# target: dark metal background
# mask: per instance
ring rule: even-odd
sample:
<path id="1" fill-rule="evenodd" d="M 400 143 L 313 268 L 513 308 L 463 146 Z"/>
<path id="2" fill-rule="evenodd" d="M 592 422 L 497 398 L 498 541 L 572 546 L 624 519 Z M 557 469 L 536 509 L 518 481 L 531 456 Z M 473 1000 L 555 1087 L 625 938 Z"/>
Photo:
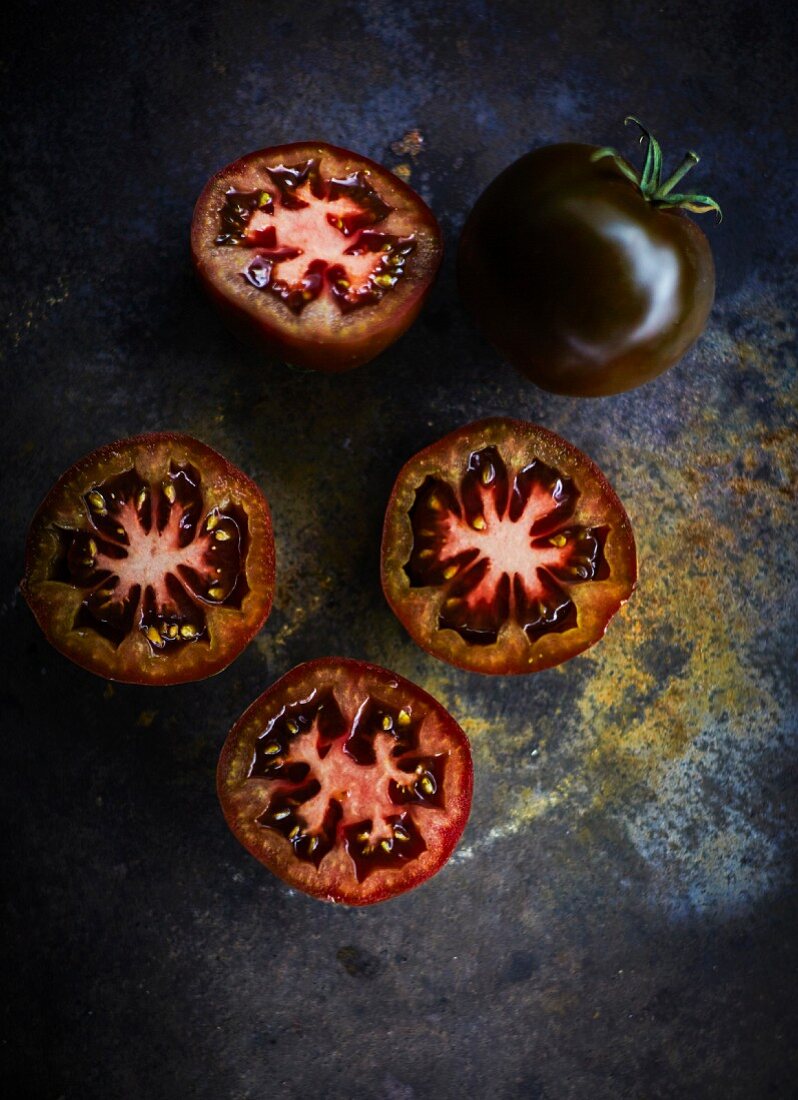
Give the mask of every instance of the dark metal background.
<path id="1" fill-rule="evenodd" d="M 795 1094 L 796 897 L 789 863 L 795 823 L 796 405 L 795 5 L 736 2 L 606 3 L 584 0 L 270 4 L 243 0 L 138 5 L 89 2 L 18 6 L 6 42 L 6 236 L 2 563 L 3 714 L 2 770 L 7 884 L 4 1045 L 15 1098 L 427 1100 L 433 1098 L 791 1097 Z M 722 202 L 724 224 L 703 219 L 718 261 L 718 302 L 700 347 L 667 376 L 629 395 L 589 402 L 549 396 L 521 380 L 474 331 L 456 300 L 452 265 L 457 233 L 471 202 L 497 171 L 532 146 L 566 139 L 633 147 L 620 119 L 638 113 L 662 140 L 670 164 L 693 145 L 704 157 L 691 180 Z M 397 469 L 411 453 L 461 423 L 489 414 L 521 415 L 557 430 L 593 456 L 613 481 L 635 524 L 642 566 L 639 590 L 598 647 L 557 670 L 505 681 L 464 674 L 423 655 L 390 615 L 378 585 L 378 545 L 383 509 Z M 275 610 L 260 637 L 231 668 L 211 681 L 164 691 L 108 685 L 62 660 L 44 641 L 16 591 L 28 518 L 59 472 L 93 447 L 130 433 L 186 429 L 218 448 L 261 482 L 274 509 L 280 575 Z M 437 878 L 408 896 L 364 912 L 334 909 L 288 891 L 241 850 L 224 825 L 214 794 L 214 765 L 229 724 L 259 692 L 297 661 L 330 653 L 369 658 L 419 682 L 449 706 L 471 737 L 477 766 L 474 812 L 459 854 Z M 449 253 L 429 306 L 414 328 L 376 362 L 344 377 L 298 375 L 238 348 L 202 299 L 189 271 L 187 236 L 194 199 L 209 174 L 246 150 L 303 138 L 328 139 L 395 166 L 402 162 L 443 223 Z M 417 126 L 427 142 L 417 158 L 393 155 L 390 144 Z"/>

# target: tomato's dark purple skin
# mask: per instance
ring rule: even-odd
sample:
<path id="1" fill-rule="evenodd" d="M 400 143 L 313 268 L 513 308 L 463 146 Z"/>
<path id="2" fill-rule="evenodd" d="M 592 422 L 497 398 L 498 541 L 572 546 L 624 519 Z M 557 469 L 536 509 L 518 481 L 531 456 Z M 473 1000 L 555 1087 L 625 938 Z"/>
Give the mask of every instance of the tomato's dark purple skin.
<path id="1" fill-rule="evenodd" d="M 592 162 L 595 146 L 561 143 L 532 151 L 507 168 L 485 189 L 468 218 L 461 239 L 458 264 L 459 283 L 463 301 L 490 340 L 505 357 L 542 388 L 561 394 L 600 396 L 628 390 L 652 379 L 675 364 L 700 336 L 714 300 L 715 280 L 711 248 L 702 230 L 680 210 L 657 207 L 607 158 Z"/>

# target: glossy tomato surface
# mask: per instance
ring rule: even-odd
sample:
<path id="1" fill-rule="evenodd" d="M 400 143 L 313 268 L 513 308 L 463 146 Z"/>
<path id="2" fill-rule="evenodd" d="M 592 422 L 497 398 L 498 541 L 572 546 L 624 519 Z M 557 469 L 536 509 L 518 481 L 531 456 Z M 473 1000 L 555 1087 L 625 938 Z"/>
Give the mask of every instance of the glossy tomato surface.
<path id="1" fill-rule="evenodd" d="M 434 656 L 468 670 L 497 674 L 525 674 L 562 663 L 600 640 L 611 618 L 632 593 L 636 582 L 636 551 L 631 525 L 621 503 L 597 465 L 568 442 L 544 428 L 514 419 L 489 419 L 463 427 L 417 454 L 400 471 L 386 511 L 382 549 L 382 583 L 389 605 L 416 642 Z"/>
<path id="2" fill-rule="evenodd" d="M 354 905 L 373 904 L 411 889 L 433 875 L 449 858 L 468 820 L 474 777 L 467 737 L 444 707 L 419 687 L 385 669 L 354 660 L 327 657 L 295 667 L 254 702 L 234 726 L 223 748 L 217 771 L 218 791 L 226 821 L 237 838 L 257 859 L 293 887 L 324 900 Z"/>
<path id="3" fill-rule="evenodd" d="M 207 183 L 196 204 L 191 233 L 192 257 L 201 282 L 236 333 L 295 365 L 327 372 L 345 371 L 371 360 L 406 330 L 416 317 L 438 269 L 442 251 L 441 234 L 433 214 L 419 196 L 390 171 L 361 155 L 323 143 L 296 143 L 252 152 L 221 170 Z"/>
<path id="4" fill-rule="evenodd" d="M 714 299 L 715 279 L 711 248 L 702 230 L 680 210 L 658 208 L 608 159 L 591 162 L 594 146 L 563 143 L 535 150 L 511 165 L 488 186 L 469 215 L 462 234 L 457 265 L 462 300 L 490 340 L 506 358 L 542 388 L 558 393 L 588 396 L 612 394 L 638 386 L 673 366 L 691 347 L 703 330 Z"/>
<path id="5" fill-rule="evenodd" d="M 184 434 L 156 433 L 127 439 L 101 447 L 76 463 L 57 482 L 38 509 L 30 527 L 22 592 L 48 639 L 59 651 L 89 671 L 113 680 L 143 684 L 166 685 L 201 679 L 220 671 L 239 654 L 264 623 L 272 606 L 275 572 L 275 554 L 269 506 L 257 485 L 210 447 Z"/>

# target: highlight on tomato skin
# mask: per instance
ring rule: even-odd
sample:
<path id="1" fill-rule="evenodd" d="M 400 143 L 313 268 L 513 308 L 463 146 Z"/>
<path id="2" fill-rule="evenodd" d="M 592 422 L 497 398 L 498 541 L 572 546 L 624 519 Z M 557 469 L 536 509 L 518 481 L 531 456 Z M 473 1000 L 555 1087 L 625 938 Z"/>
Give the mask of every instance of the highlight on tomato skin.
<path id="1" fill-rule="evenodd" d="M 631 525 L 622 504 L 598 467 L 576 447 L 544 428 L 518 420 L 495 418 L 464 426 L 411 457 L 399 473 L 386 510 L 381 555 L 382 586 L 389 605 L 415 642 L 432 655 L 467 670 L 491 674 L 522 674 L 553 667 L 587 649 L 602 637 L 610 620 L 630 596 L 637 582 L 636 550 Z"/>
<path id="2" fill-rule="evenodd" d="M 201 284 L 231 329 L 247 342 L 294 365 L 329 373 L 348 370 L 370 361 L 399 337 L 415 320 L 437 273 L 442 253 L 442 238 L 435 216 L 417 194 L 390 171 L 362 155 L 324 143 L 298 142 L 251 152 L 219 171 L 205 186 L 196 204 L 191 231 L 192 259 Z"/>
<path id="3" fill-rule="evenodd" d="M 466 825 L 471 805 L 474 772 L 467 737 L 441 704 L 421 688 L 386 669 L 360 661 L 331 657 L 300 664 L 265 691 L 235 723 L 223 747 L 217 770 L 217 788 L 225 819 L 236 838 L 255 858 L 291 886 L 321 900 L 355 906 L 374 904 L 412 889 L 433 876 L 450 857 Z"/>
<path id="4" fill-rule="evenodd" d="M 270 511 L 264 494 L 250 478 L 205 444 L 184 434 L 165 432 L 134 437 L 103 446 L 76 462 L 56 483 L 37 510 L 28 534 L 22 592 L 51 645 L 80 666 L 113 681 L 159 686 L 198 680 L 219 672 L 241 652 L 266 621 L 272 605 L 275 577 L 275 552 Z"/>

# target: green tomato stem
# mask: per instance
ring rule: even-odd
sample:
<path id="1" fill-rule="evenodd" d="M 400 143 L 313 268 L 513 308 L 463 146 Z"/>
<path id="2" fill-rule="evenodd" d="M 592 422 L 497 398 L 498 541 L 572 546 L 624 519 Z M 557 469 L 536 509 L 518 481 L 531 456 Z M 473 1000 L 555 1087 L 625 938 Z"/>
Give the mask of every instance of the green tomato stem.
<path id="1" fill-rule="evenodd" d="M 700 160 L 699 156 L 693 151 L 688 151 L 684 159 L 681 164 L 665 182 L 655 190 L 652 196 L 655 200 L 667 196 L 675 186 Z"/>
<path id="2" fill-rule="evenodd" d="M 629 115 L 623 120 L 627 124 L 631 122 L 638 126 L 642 132 L 640 141 L 646 143 L 646 156 L 642 173 L 638 174 L 632 166 L 611 147 L 602 147 L 592 154 L 591 159 L 594 163 L 605 158 L 610 158 L 622 174 L 637 187 L 643 197 L 656 206 L 679 207 L 697 213 L 717 212 L 719 222 L 722 218 L 721 209 L 715 200 L 703 194 L 686 194 L 676 193 L 672 190 L 701 159 L 694 151 L 688 151 L 680 165 L 665 181 L 661 182 L 663 160 L 660 145 L 651 133 L 637 117 Z"/>

